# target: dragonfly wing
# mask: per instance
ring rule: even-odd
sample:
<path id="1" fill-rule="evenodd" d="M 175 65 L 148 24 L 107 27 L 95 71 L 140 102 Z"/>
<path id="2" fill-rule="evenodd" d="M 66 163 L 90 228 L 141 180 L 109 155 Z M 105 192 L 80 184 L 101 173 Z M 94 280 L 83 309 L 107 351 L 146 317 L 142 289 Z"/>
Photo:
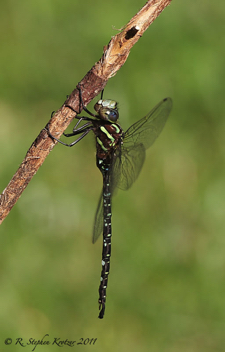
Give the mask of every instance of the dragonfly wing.
<path id="1" fill-rule="evenodd" d="M 122 146 L 120 155 L 119 155 L 114 159 L 112 177 L 112 185 L 114 191 L 117 187 L 123 190 L 129 189 L 133 183 L 137 178 L 143 165 L 145 158 L 145 149 L 142 144 L 138 144 L 133 146 L 127 147 Z"/>
<path id="2" fill-rule="evenodd" d="M 103 230 L 103 191 L 102 191 L 100 196 L 97 208 L 95 215 L 94 224 L 92 240 L 92 243 L 95 243 L 100 235 L 102 234 Z"/>
<path id="3" fill-rule="evenodd" d="M 143 118 L 134 124 L 126 131 L 124 135 L 124 139 L 123 143 L 124 147 L 129 148 L 129 146 L 133 146 L 138 144 L 142 144 L 145 149 L 149 148 L 155 141 L 158 136 L 161 132 L 166 122 L 172 107 L 172 102 L 171 98 L 165 98 L 158 104 Z"/>
<path id="4" fill-rule="evenodd" d="M 145 159 L 145 150 L 151 146 L 163 129 L 172 107 L 172 101 L 170 98 L 166 98 L 158 104 L 143 118 L 134 124 L 125 132 L 122 145 L 120 150 L 116 151 L 117 155 L 114 159 L 112 177 L 113 190 L 117 187 L 123 190 L 128 190 L 139 175 Z"/>
<path id="5" fill-rule="evenodd" d="M 157 105 L 143 118 L 134 124 L 125 132 L 121 148 L 116 149 L 112 162 L 112 167 L 110 173 L 110 185 L 111 197 L 117 187 L 118 188 L 125 190 L 129 189 L 138 176 L 145 160 L 145 150 L 151 146 L 163 129 L 172 107 L 172 101 L 170 98 L 166 98 Z M 98 204 L 96 212 L 93 233 L 92 241 L 94 244 L 103 231 L 103 193 L 102 191 Z"/>

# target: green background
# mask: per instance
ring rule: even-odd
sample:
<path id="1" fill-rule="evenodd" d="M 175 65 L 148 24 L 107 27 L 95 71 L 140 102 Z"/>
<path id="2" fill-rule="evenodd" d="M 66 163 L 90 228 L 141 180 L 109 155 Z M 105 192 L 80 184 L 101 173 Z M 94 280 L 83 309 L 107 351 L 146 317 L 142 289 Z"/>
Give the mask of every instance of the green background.
<path id="1" fill-rule="evenodd" d="M 117 75 L 108 82 L 104 96 L 120 102 L 120 122 L 125 130 L 133 123 L 141 118 L 163 98 L 170 95 L 173 100 L 173 110 L 160 137 L 148 152 L 145 164 L 138 180 L 129 192 L 119 192 L 114 199 L 112 253 L 105 319 L 98 320 L 98 289 L 101 267 L 101 239 L 93 246 L 91 242 L 93 219 L 102 184 L 101 175 L 95 164 L 95 145 L 93 135 L 89 135 L 72 149 L 57 145 L 48 157 L 0 228 L 0 350 L 8 352 L 24 350 L 21 346 L 15 346 L 15 338 L 22 337 L 25 343 L 30 337 L 38 340 L 48 333 L 46 340 L 53 341 L 54 337 L 78 341 L 82 338 L 98 338 L 94 346 L 64 346 L 62 350 L 102 351 L 203 352 L 225 350 L 225 155 L 224 85 L 225 77 L 224 59 L 225 55 L 224 31 L 225 1 L 210 2 L 198 0 L 192 2 L 173 0 L 133 48 L 127 61 Z M 1 0 L 0 26 L 1 50 L 0 60 L 0 192 L 4 189 L 22 161 L 29 147 L 49 119 L 52 111 L 57 110 L 86 73 L 102 55 L 103 47 L 130 19 L 145 3 L 140 1 L 97 1 L 47 0 L 29 1 Z M 59 351 L 59 346 L 38 346 L 35 351 Z M 12 346 L 5 346 L 4 340 L 10 336 L 13 340 Z M 31 351 L 33 347 L 27 346 L 26 351 Z"/>

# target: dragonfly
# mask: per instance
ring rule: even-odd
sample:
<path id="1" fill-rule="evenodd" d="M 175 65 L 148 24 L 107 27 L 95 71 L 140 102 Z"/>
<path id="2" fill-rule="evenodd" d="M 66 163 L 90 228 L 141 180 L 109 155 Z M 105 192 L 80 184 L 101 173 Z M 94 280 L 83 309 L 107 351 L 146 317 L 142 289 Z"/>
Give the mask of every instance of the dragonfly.
<path id="1" fill-rule="evenodd" d="M 103 235 L 102 262 L 101 276 L 99 290 L 99 316 L 100 320 L 104 317 L 106 301 L 106 293 L 110 268 L 111 247 L 112 225 L 111 227 L 112 207 L 112 197 L 116 189 L 128 190 L 140 174 L 145 159 L 146 151 L 155 141 L 163 129 L 172 108 L 172 102 L 171 98 L 165 98 L 159 103 L 144 117 L 132 125 L 131 125 L 125 133 L 118 122 L 119 114 L 117 102 L 109 99 L 103 100 L 103 90 L 100 98 L 94 106 L 96 114 L 93 113 L 85 107 L 82 98 L 82 92 L 79 84 L 78 87 L 80 100 L 83 110 L 90 116 L 77 116 L 78 121 L 73 129 L 72 133 L 63 133 L 65 137 L 79 136 L 76 140 L 69 144 L 65 143 L 53 136 L 47 127 L 48 134 L 53 139 L 68 147 L 74 146 L 90 132 L 94 133 L 96 141 L 96 163 L 103 176 L 103 187 L 96 211 L 93 232 L 92 241 L 94 244 L 102 233 Z M 79 126 L 81 122 L 85 122 L 83 125 Z"/>

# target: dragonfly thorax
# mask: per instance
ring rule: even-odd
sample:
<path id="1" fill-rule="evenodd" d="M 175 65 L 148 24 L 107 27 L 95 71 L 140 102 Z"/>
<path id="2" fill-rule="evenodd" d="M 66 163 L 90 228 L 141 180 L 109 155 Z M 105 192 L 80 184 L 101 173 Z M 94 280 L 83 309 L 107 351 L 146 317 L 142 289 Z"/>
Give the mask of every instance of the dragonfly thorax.
<path id="1" fill-rule="evenodd" d="M 117 121 L 119 117 L 118 107 L 117 106 L 117 102 L 112 100 L 103 100 L 101 99 L 95 104 L 94 108 L 95 110 L 98 114 L 100 119 L 102 119 L 113 123 Z"/>

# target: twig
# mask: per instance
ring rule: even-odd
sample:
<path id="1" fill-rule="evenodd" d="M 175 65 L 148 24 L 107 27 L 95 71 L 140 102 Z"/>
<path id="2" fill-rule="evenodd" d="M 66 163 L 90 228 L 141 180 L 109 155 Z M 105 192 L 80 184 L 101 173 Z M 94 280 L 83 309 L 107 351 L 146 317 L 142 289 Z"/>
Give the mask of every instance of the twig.
<path id="1" fill-rule="evenodd" d="M 82 97 L 85 106 L 96 96 L 103 90 L 109 78 L 113 77 L 125 62 L 133 45 L 137 42 L 144 32 L 163 10 L 173 0 L 149 0 L 145 5 L 130 21 L 122 30 L 122 31 L 112 38 L 109 43 L 104 49 L 104 53 L 100 60 L 96 63 L 80 82 L 80 86 L 82 90 Z M 21 165 L 3 192 L 0 197 L 0 224 L 4 220 L 30 181 L 44 161 L 47 156 L 54 147 L 55 143 L 48 135 L 45 129 L 42 129 L 40 133 L 29 149 Z M 51 133 L 59 138 L 64 131 L 76 116 L 76 114 L 73 110 L 80 112 L 78 89 L 75 89 L 61 107 L 50 120 L 48 126 Z M 67 106 L 70 106 L 74 109 L 72 110 Z"/>

